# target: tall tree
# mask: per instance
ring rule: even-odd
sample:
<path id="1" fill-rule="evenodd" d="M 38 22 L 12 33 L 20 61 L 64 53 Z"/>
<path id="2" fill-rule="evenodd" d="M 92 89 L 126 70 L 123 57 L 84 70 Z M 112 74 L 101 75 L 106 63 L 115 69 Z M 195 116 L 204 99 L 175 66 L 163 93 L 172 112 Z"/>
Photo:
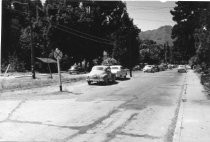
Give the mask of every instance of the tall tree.
<path id="1" fill-rule="evenodd" d="M 178 23 L 175 25 L 174 26 L 172 30 L 172 38 L 175 39 L 174 43 L 175 51 L 180 53 L 182 58 L 180 59 L 186 61 L 195 54 L 196 49 L 194 44 L 195 42 L 194 36 L 194 32 L 196 28 L 199 28 L 199 17 L 201 10 L 205 8 L 207 6 L 205 2 L 185 2 L 180 1 L 176 2 L 177 6 L 171 12 L 172 16 L 173 14 L 173 20 Z"/>
<path id="2" fill-rule="evenodd" d="M 195 58 L 192 59 L 197 59 L 193 62 L 197 63 L 202 64 L 202 63 L 210 65 L 210 32 L 210 1 L 208 4 L 208 7 L 201 10 L 203 11 L 200 12 L 199 21 L 200 27 L 195 30 L 195 35 L 194 33 L 195 38 L 195 42 L 196 52 Z"/>

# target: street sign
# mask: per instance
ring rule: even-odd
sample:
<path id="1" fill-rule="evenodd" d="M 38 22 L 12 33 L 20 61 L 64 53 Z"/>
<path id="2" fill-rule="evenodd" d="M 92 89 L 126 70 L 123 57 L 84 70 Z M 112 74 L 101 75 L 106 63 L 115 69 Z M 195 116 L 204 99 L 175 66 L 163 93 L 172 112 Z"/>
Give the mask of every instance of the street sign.
<path id="1" fill-rule="evenodd" d="M 62 58 L 63 54 L 57 47 L 56 50 L 54 52 L 54 56 L 57 60 L 57 66 L 58 70 L 59 80 L 60 91 L 62 92 L 62 83 L 61 78 L 60 65 L 60 59 Z"/>
<path id="2" fill-rule="evenodd" d="M 62 58 L 63 54 L 57 47 L 56 50 L 54 52 L 54 57 L 59 60 Z"/>

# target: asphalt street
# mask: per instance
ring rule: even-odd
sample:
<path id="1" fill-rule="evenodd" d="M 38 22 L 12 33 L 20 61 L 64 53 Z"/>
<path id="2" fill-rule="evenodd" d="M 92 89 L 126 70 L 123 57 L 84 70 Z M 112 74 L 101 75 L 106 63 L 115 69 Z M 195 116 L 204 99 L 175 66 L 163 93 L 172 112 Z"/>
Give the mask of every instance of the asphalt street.
<path id="1" fill-rule="evenodd" d="M 104 85 L 98 84 L 88 85 L 84 80 L 71 85 L 65 84 L 63 88 L 64 92 L 58 92 L 57 86 L 51 86 L 20 91 L 5 92 L 0 95 L 0 141 L 6 141 L 21 142 L 25 141 L 30 142 L 34 141 L 39 142 L 107 142 L 172 142 L 174 132 L 181 99 L 184 89 L 184 85 L 186 78 L 186 73 L 177 73 L 177 69 L 154 73 L 135 72 L 133 77 L 122 80 L 117 80 L 115 84 Z"/>

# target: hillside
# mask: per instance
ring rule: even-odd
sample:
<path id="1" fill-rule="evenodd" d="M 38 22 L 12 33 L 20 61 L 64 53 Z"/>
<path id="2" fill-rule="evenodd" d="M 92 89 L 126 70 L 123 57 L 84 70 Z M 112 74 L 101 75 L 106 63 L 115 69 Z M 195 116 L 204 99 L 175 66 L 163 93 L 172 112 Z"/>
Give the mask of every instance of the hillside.
<path id="1" fill-rule="evenodd" d="M 168 40 L 169 45 L 172 46 L 173 44 L 171 37 L 171 34 L 172 26 L 170 26 L 166 25 L 154 30 L 150 30 L 143 32 L 141 32 L 139 36 L 140 36 L 140 39 L 145 40 L 145 39 L 152 40 L 156 41 L 158 44 L 163 44 L 167 42 Z"/>

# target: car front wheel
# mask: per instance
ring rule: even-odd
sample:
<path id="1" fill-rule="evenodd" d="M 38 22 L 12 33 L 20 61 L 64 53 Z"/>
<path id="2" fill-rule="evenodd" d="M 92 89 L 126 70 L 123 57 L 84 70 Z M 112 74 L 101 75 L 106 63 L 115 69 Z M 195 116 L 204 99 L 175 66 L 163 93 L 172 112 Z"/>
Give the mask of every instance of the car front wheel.
<path id="1" fill-rule="evenodd" d="M 112 82 L 114 83 L 116 79 L 115 75 L 114 77 L 113 75 Z"/>
<path id="2" fill-rule="evenodd" d="M 107 85 L 108 83 L 108 78 L 105 78 L 104 80 L 104 84 Z"/>
<path id="3" fill-rule="evenodd" d="M 87 81 L 88 85 L 91 85 L 91 81 Z"/>

